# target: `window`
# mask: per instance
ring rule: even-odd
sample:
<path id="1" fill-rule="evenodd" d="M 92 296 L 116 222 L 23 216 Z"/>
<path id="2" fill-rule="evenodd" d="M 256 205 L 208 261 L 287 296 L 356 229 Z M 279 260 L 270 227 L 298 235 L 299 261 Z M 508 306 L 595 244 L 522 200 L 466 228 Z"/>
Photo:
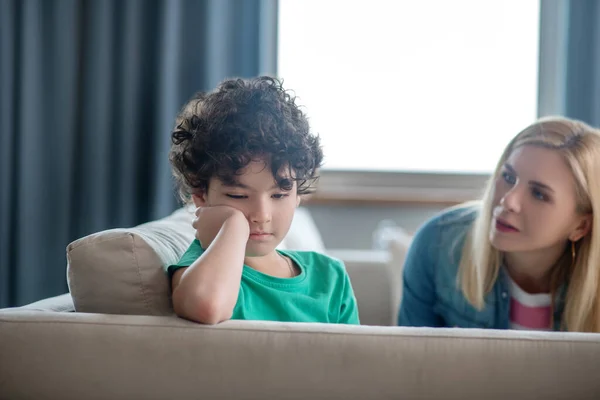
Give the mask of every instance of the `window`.
<path id="1" fill-rule="evenodd" d="M 539 0 L 516 1 L 442 0 L 399 1 L 391 0 L 279 0 L 278 76 L 283 78 L 285 86 L 294 90 L 300 104 L 304 105 L 314 131 L 321 135 L 326 157 L 324 170 L 381 171 L 472 174 L 491 172 L 503 148 L 514 135 L 537 117 L 539 10 Z"/>

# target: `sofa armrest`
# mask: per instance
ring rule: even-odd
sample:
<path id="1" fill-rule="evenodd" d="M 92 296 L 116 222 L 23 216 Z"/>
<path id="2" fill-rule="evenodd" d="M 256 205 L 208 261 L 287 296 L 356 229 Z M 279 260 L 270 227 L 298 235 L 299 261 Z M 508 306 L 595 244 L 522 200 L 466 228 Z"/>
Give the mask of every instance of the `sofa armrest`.
<path id="1" fill-rule="evenodd" d="M 399 300 L 399 287 L 396 282 L 391 264 L 392 257 L 388 251 L 377 250 L 330 249 L 327 254 L 343 261 L 351 281 L 358 305 L 360 321 L 364 325 L 370 325 L 387 326 L 396 324 L 396 317 Z"/>
<path id="2" fill-rule="evenodd" d="M 373 266 L 373 267 L 382 266 L 390 262 L 390 252 L 383 250 L 337 249 L 328 249 L 326 252 L 329 256 L 337 258 L 344 262 L 346 265 L 351 264 L 357 264 Z"/>
<path id="3" fill-rule="evenodd" d="M 406 255 L 412 241 L 412 235 L 401 228 L 395 228 L 390 234 L 386 250 L 367 250 L 337 249 L 327 250 L 328 254 L 344 261 L 354 287 L 356 296 L 359 303 L 359 311 L 361 315 L 361 323 L 371 325 L 397 325 L 397 317 L 402 295 L 402 274 Z"/>
<path id="4" fill-rule="evenodd" d="M 72 298 L 70 294 L 66 292 L 66 294 L 40 300 L 36 302 L 28 304 L 24 306 L 12 308 L 6 310 L 23 311 L 38 311 L 61 312 L 75 312 Z"/>

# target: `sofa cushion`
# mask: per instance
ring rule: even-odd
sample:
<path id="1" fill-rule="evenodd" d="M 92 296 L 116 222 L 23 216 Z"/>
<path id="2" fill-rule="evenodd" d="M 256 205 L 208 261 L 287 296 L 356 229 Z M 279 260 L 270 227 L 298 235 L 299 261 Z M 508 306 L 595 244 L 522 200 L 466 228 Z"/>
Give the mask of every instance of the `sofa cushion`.
<path id="1" fill-rule="evenodd" d="M 0 311 L 0 399 L 178 399 L 344 399 L 449 399 L 471 400 L 600 399 L 600 335 L 596 334 L 435 328 L 374 327 L 330 324 L 309 324 L 245 321 L 229 321 L 213 326 L 196 324 L 178 318 L 163 316 L 92 315 L 79 313 L 6 312 Z"/>
<path id="2" fill-rule="evenodd" d="M 44 299 L 21 306 L 0 309 L 1 312 L 12 312 L 33 311 L 56 312 L 62 313 L 65 312 L 74 312 L 73 300 L 69 293 L 64 294 Z"/>
<path id="3" fill-rule="evenodd" d="M 194 230 L 191 224 L 194 216 L 192 209 L 182 208 L 165 218 L 127 229 L 113 229 L 93 234 L 75 241 L 67 246 L 67 279 L 75 310 L 80 312 L 121 314 L 156 315 L 168 315 L 173 313 L 170 295 L 170 286 L 164 271 L 164 266 L 177 262 L 194 238 Z"/>
<path id="4" fill-rule="evenodd" d="M 398 227 L 394 229 L 394 233 L 390 239 L 388 245 L 388 249 L 391 260 L 389 264 L 390 266 L 391 277 L 395 289 L 392 293 L 392 302 L 394 305 L 393 313 L 394 317 L 394 325 L 397 325 L 397 318 L 402 297 L 402 277 L 405 260 L 413 238 L 412 234 L 401 228 Z"/>

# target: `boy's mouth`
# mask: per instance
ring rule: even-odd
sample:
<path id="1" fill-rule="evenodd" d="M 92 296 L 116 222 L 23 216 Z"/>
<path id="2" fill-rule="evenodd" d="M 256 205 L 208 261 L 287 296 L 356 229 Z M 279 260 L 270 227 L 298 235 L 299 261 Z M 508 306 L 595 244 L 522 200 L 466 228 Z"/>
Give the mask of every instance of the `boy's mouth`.
<path id="1" fill-rule="evenodd" d="M 255 231 L 250 233 L 250 237 L 251 239 L 260 240 L 268 239 L 272 237 L 273 236 L 272 233 L 265 232 L 261 231 Z"/>

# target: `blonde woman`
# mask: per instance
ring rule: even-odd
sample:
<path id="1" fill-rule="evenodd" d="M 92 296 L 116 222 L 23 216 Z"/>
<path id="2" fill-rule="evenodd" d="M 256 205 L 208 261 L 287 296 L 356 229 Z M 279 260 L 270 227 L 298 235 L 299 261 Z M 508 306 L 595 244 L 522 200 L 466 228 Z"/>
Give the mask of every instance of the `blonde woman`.
<path id="1" fill-rule="evenodd" d="M 480 202 L 463 205 L 447 210 L 428 221 L 417 232 L 406 259 L 403 276 L 403 297 L 398 318 L 399 325 L 416 326 L 575 331 L 600 333 L 600 131 L 579 121 L 557 117 L 541 119 L 524 129 L 509 144 L 502 155 Z"/>

